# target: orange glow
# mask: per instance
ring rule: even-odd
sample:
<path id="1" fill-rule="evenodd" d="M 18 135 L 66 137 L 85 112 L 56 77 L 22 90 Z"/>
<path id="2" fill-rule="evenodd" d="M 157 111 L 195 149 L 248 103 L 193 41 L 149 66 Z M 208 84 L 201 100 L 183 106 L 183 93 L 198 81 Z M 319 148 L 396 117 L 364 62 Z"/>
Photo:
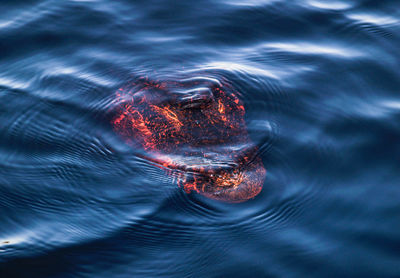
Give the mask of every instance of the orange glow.
<path id="1" fill-rule="evenodd" d="M 177 178 L 177 183 L 188 193 L 193 191 L 213 199 L 231 202 L 241 202 L 253 198 L 261 191 L 266 173 L 262 160 L 257 154 L 258 150 L 251 141 L 247 133 L 244 117 L 244 106 L 229 85 L 210 83 L 205 84 L 212 90 L 212 95 L 196 95 L 196 91 L 190 90 L 187 96 L 182 98 L 182 94 L 174 93 L 177 89 L 188 89 L 197 83 L 170 81 L 159 82 L 151 81 L 147 78 L 142 78 L 126 88 L 119 89 L 116 93 L 116 99 L 118 103 L 115 116 L 111 122 L 115 131 L 128 141 L 140 145 L 148 154 L 148 159 Z M 245 145 L 246 149 L 235 151 L 229 151 L 229 146 Z"/>
<path id="2" fill-rule="evenodd" d="M 150 107 L 156 111 L 156 112 L 161 114 L 169 121 L 176 127 L 174 128 L 180 129 L 181 125 L 182 127 L 183 125 L 179 120 L 176 114 L 167 107 L 161 108 L 157 106 L 153 105 L 150 105 Z"/>
<path id="3" fill-rule="evenodd" d="M 220 115 L 222 120 L 225 122 L 227 121 L 227 119 L 225 115 L 225 107 L 223 103 L 222 104 L 221 100 L 218 100 L 218 112 L 222 115 Z"/>

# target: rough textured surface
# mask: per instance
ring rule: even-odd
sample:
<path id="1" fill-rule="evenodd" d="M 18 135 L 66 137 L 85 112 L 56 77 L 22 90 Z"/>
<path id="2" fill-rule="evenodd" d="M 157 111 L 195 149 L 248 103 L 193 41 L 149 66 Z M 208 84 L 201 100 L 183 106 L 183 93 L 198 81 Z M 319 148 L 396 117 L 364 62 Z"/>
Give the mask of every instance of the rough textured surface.
<path id="1" fill-rule="evenodd" d="M 266 172 L 261 159 L 257 154 L 258 149 L 251 141 L 248 135 L 244 119 L 245 108 L 229 84 L 223 84 L 217 80 L 205 78 L 193 78 L 176 81 L 169 81 L 157 82 L 142 78 L 118 90 L 116 94 L 118 106 L 116 115 L 112 121 L 113 128 L 129 142 L 141 145 L 149 156 L 145 157 L 161 167 L 174 170 L 178 183 L 187 192 L 195 191 L 210 198 L 231 202 L 240 202 L 253 198 L 261 191 Z"/>

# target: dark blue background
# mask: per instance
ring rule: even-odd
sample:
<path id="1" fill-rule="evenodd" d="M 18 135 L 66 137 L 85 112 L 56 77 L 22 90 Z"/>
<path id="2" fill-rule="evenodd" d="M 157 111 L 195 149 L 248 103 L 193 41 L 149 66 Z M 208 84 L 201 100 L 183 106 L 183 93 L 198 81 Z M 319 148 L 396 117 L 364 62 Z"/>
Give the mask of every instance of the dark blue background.
<path id="1" fill-rule="evenodd" d="M 400 7 L 398 1 L 316 0 L 122 1 L 93 0 L 81 1 L 21 1 L 1 0 L 0 8 L 0 277 L 400 277 L 400 146 Z M 161 170 L 153 167 L 113 132 L 106 115 L 115 91 L 131 79 L 145 75 L 156 78 L 179 78 L 184 75 L 230 79 L 246 106 L 246 120 L 251 137 L 258 146 L 267 171 L 263 192 L 253 200 L 240 204 L 225 204 L 182 192 Z"/>

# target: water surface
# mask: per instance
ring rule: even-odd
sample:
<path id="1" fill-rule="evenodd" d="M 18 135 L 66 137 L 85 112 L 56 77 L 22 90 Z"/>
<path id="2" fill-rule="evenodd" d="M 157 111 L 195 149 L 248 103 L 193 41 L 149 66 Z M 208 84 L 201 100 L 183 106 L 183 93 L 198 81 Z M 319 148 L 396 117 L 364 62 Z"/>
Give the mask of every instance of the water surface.
<path id="1" fill-rule="evenodd" d="M 0 248 L 0 277 L 400 277 L 400 271 L 400 188 L 399 149 L 400 135 L 400 62 L 398 48 L 400 44 L 400 13 L 398 1 L 247 0 L 159 1 L 109 1 L 3 0 L 0 4 Z M 133 148 L 114 132 L 107 116 L 117 90 L 140 75 L 155 79 L 177 79 L 187 76 L 228 80 L 240 94 L 246 110 L 245 118 L 249 135 L 258 148 L 267 172 L 262 192 L 252 200 L 239 204 L 223 203 L 194 194 L 187 194 L 175 184 L 174 179 L 139 155 L 140 149 Z"/>

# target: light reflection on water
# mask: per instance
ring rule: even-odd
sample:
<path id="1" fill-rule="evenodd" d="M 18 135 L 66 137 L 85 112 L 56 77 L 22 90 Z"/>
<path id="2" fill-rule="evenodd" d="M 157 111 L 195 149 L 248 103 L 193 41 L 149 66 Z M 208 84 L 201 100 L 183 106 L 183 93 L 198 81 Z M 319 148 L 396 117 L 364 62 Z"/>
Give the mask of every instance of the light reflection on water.
<path id="1" fill-rule="evenodd" d="M 0 77 L 0 248 L 0 276 L 9 277 L 228 277 L 275 277 L 332 276 L 399 277 L 398 256 L 399 167 L 396 154 L 400 137 L 399 114 L 399 15 L 397 1 L 246 1 L 113 1 L 46 1 L 32 0 L 24 2 L 4 1 L 0 2 L 0 51 L 2 58 Z M 186 76 L 200 76 L 214 82 L 229 80 L 244 103 L 247 128 L 252 141 L 257 145 L 267 172 L 263 190 L 255 199 L 240 204 L 221 203 L 195 194 L 186 194 L 176 184 L 177 176 L 169 175 L 143 158 L 141 149 L 130 146 L 111 129 L 109 113 L 115 103 L 114 92 L 141 75 L 158 79 L 179 80 Z"/>

